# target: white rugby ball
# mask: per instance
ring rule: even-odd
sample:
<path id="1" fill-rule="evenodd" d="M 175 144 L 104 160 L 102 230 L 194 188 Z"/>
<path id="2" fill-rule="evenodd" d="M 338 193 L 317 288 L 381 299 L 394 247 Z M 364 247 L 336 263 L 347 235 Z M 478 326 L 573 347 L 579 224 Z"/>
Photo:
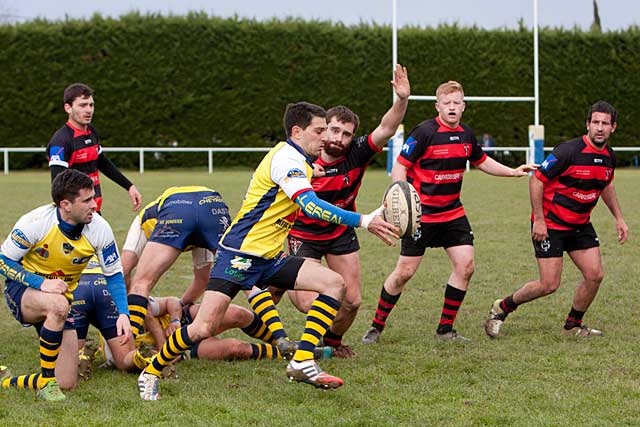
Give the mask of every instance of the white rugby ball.
<path id="1" fill-rule="evenodd" d="M 418 193 L 412 185 L 405 181 L 396 181 L 389 186 L 384 195 L 383 200 L 382 218 L 400 229 L 401 233 L 401 237 L 409 237 L 416 233 L 420 225 L 421 215 L 421 208 L 420 197 Z"/>

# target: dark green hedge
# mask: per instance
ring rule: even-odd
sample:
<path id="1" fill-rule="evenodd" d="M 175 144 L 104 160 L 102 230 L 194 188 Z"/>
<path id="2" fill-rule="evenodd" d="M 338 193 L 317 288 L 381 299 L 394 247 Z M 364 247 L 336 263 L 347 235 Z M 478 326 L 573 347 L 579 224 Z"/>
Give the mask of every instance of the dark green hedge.
<path id="1" fill-rule="evenodd" d="M 287 103 L 305 99 L 325 106 L 345 104 L 360 114 L 363 130 L 372 130 L 391 103 L 391 28 L 365 25 L 350 27 L 330 23 L 293 20 L 262 22 L 209 17 L 202 13 L 181 17 L 144 16 L 132 14 L 114 20 L 96 16 L 88 21 L 71 20 L 57 23 L 38 21 L 0 28 L 0 146 L 45 146 L 53 132 L 67 119 L 62 108 L 62 91 L 66 85 L 80 80 L 95 88 L 96 112 L 94 122 L 107 146 L 164 146 L 176 139 L 181 146 L 269 146 L 284 137 L 280 118 Z M 621 114 L 615 145 L 640 145 L 637 138 L 640 133 L 640 31 L 636 28 L 623 32 L 596 34 L 573 31 L 543 30 L 540 35 L 541 121 L 546 127 L 547 146 L 580 134 L 584 128 L 584 115 L 589 104 L 602 97 L 617 106 Z M 452 26 L 433 29 L 406 28 L 399 32 L 399 61 L 408 67 L 414 94 L 432 95 L 439 83 L 453 78 L 463 83 L 468 96 L 529 96 L 533 95 L 532 34 L 525 29 L 489 31 Z M 534 121 L 532 103 L 468 103 L 465 120 L 479 132 L 489 131 L 500 145 L 527 145 L 527 127 Z M 404 124 L 407 129 L 435 113 L 431 102 L 412 102 Z M 111 155 L 121 164 L 133 166 L 138 155 Z M 243 156 L 226 156 L 225 164 L 242 163 Z M 160 164 L 150 157 L 148 165 Z"/>

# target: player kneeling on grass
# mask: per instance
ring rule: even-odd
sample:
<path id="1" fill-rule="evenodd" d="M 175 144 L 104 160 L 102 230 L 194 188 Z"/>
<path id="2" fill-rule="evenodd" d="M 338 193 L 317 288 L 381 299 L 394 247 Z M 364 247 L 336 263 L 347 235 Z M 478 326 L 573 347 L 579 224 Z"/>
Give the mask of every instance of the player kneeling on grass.
<path id="1" fill-rule="evenodd" d="M 15 385 L 38 390 L 37 396 L 43 400 L 56 401 L 64 400 L 65 396 L 59 388 L 74 388 L 77 379 L 66 374 L 71 370 L 76 370 L 78 361 L 77 335 L 73 325 L 68 319 L 73 294 L 83 270 L 93 255 L 97 256 L 118 311 L 116 325 L 117 333 L 125 342 L 131 338 L 131 327 L 129 323 L 125 286 L 118 252 L 112 230 L 106 220 L 95 213 L 96 205 L 92 178 L 78 171 L 69 169 L 56 176 L 52 183 L 51 193 L 54 204 L 42 206 L 23 216 L 16 224 L 2 246 L 0 254 L 0 274 L 6 277 L 5 296 L 10 310 L 17 320 L 26 326 L 35 326 L 40 338 L 40 373 L 11 378 L 3 378 L 2 383 L 3 387 Z M 66 381 L 58 383 L 56 376 Z M 68 357 L 57 358 L 60 353 Z M 9 377 L 4 369 L 3 377 Z"/>
<path id="2" fill-rule="evenodd" d="M 352 227 L 364 227 L 391 245 L 399 231 L 376 215 L 363 215 L 338 208 L 318 198 L 310 184 L 313 168 L 310 158 L 319 155 L 327 136 L 326 114 L 324 108 L 308 103 L 288 104 L 284 119 L 287 141 L 278 143 L 265 157 L 255 171 L 239 212 L 220 240 L 218 253 L 200 309 L 192 324 L 181 328 L 171 335 L 157 356 L 139 377 L 138 390 L 143 401 L 159 399 L 158 380 L 162 369 L 198 342 L 209 337 L 217 330 L 232 299 L 242 290 L 254 290 L 248 300 L 256 313 L 261 313 L 276 340 L 287 337 L 269 291 L 263 289 L 268 284 L 285 289 L 310 290 L 319 294 L 308 313 L 303 334 L 285 373 L 290 379 L 324 388 L 336 388 L 345 384 L 342 380 L 321 370 L 314 360 L 314 350 L 332 323 L 344 297 L 345 288 L 344 281 L 340 275 L 317 263 L 283 253 L 282 248 L 287 235 L 299 213 Z"/>
<path id="3" fill-rule="evenodd" d="M 602 336 L 602 331 L 584 326 L 581 320 L 595 297 L 604 276 L 598 238 L 590 220 L 590 214 L 601 196 L 615 219 L 618 241 L 622 244 L 627 240 L 628 230 L 619 206 L 613 181 L 616 162 L 614 153 L 607 143 L 609 138 L 616 128 L 617 112 L 613 106 L 602 100 L 590 106 L 586 122 L 587 135 L 559 144 L 530 179 L 529 187 L 532 210 L 532 241 L 541 278 L 526 283 L 510 296 L 494 302 L 485 325 L 486 334 L 492 338 L 497 337 L 508 314 L 514 311 L 520 305 L 555 292 L 560 286 L 564 251 L 568 254 L 583 276 L 575 292 L 572 307 L 567 317 L 563 330 L 565 334 L 580 337 Z"/>

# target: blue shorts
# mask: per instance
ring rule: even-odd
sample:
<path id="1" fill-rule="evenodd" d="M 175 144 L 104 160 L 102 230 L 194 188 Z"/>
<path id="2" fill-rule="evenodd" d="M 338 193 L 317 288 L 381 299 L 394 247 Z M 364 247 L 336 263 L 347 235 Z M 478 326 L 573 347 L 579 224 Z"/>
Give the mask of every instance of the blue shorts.
<path id="1" fill-rule="evenodd" d="M 157 223 L 148 241 L 159 243 L 173 247 L 183 251 L 190 247 L 200 247 L 215 251 L 218 247 L 218 241 L 230 223 L 230 219 L 227 206 L 217 192 L 207 191 L 202 192 L 182 193 L 173 194 L 164 201 L 158 214 Z"/>
<path id="2" fill-rule="evenodd" d="M 9 309 L 13 316 L 25 327 L 34 326 L 39 333 L 44 321 L 33 323 L 28 323 L 23 320 L 21 312 L 21 304 L 22 298 L 28 287 L 12 280 L 7 280 L 5 283 L 4 295 Z M 75 318 L 73 310 L 70 309 L 69 314 L 64 326 L 64 329 L 75 329 Z"/>
<path id="3" fill-rule="evenodd" d="M 300 269 L 304 261 L 304 258 L 288 255 L 281 251 L 276 257 L 269 259 L 258 257 L 253 257 L 246 254 L 220 249 L 211 272 L 208 290 L 216 290 L 224 293 L 232 297 L 240 290 L 251 290 L 254 285 L 262 289 L 270 285 L 285 289 L 293 289 Z"/>
<path id="4" fill-rule="evenodd" d="M 105 277 L 101 274 L 82 274 L 77 288 L 73 292 L 74 300 L 72 304 L 74 315 L 75 327 L 77 331 L 78 339 L 82 340 L 86 338 L 90 324 L 97 328 L 105 339 L 108 340 L 117 336 L 117 329 L 116 324 L 118 317 L 118 312 L 116 306 L 108 289 Z"/>

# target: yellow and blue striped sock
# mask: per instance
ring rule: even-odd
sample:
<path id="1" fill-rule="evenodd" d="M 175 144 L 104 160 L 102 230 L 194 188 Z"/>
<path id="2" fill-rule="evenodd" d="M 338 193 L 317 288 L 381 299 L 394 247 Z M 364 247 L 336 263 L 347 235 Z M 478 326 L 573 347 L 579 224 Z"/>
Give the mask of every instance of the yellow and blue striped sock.
<path id="1" fill-rule="evenodd" d="M 144 322 L 147 312 L 148 303 L 148 299 L 142 295 L 130 294 L 127 298 L 128 302 L 128 306 L 130 315 L 130 322 L 134 338 L 144 333 Z"/>
<path id="2" fill-rule="evenodd" d="M 40 373 L 33 373 L 33 374 L 17 376 L 15 377 L 9 377 L 2 380 L 1 386 L 3 389 L 7 389 L 11 387 L 16 387 L 20 389 L 30 389 L 34 390 L 38 388 L 37 387 L 38 381 L 41 375 Z"/>
<path id="3" fill-rule="evenodd" d="M 152 360 L 151 364 L 148 365 L 145 370 L 149 373 L 160 377 L 162 370 L 176 359 L 179 358 L 182 353 L 190 349 L 194 344 L 188 335 L 187 326 L 181 328 L 176 330 L 165 342 L 161 350 Z"/>
<path id="4" fill-rule="evenodd" d="M 50 330 L 42 326 L 40 330 L 40 356 L 41 376 L 38 380 L 38 388 L 42 388 L 49 382 L 55 379 L 55 368 L 62 340 L 63 330 L 57 331 Z"/>
<path id="5" fill-rule="evenodd" d="M 312 304 L 308 312 L 304 332 L 302 336 L 297 350 L 294 355 L 293 360 L 299 362 L 314 359 L 314 349 L 331 325 L 335 317 L 340 306 L 340 302 L 332 297 L 320 294 Z"/>
<path id="6" fill-rule="evenodd" d="M 288 338 L 271 295 L 268 290 L 263 290 L 248 297 L 248 301 L 254 311 L 260 319 L 267 327 L 271 333 L 273 341 L 282 338 Z"/>

